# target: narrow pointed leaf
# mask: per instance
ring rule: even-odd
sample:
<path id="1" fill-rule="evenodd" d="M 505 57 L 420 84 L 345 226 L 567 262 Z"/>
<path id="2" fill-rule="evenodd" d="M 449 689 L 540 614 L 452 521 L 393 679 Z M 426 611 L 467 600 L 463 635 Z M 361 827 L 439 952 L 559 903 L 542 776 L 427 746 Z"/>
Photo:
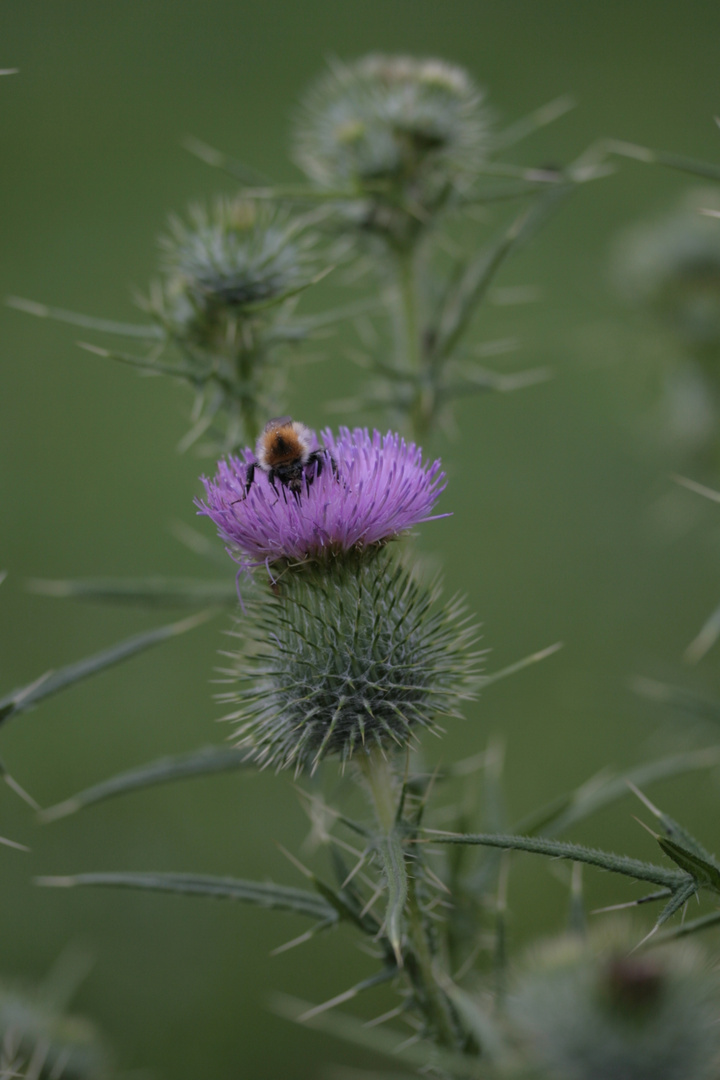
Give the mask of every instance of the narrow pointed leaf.
<path id="1" fill-rule="evenodd" d="M 134 635 L 85 659 L 49 673 L 34 683 L 14 691 L 0 701 L 0 723 L 36 704 L 43 699 L 91 676 L 109 667 L 132 657 L 159 643 L 178 636 L 200 625 L 213 615 L 214 611 L 205 611 L 184 620 Z"/>
<path id="2" fill-rule="evenodd" d="M 701 884 L 715 892 L 720 893 L 720 869 L 712 863 L 684 845 L 665 837 L 658 837 L 658 843 L 663 852 L 667 855 L 683 870 Z"/>
<path id="3" fill-rule="evenodd" d="M 681 924 L 658 935 L 654 939 L 654 944 L 658 944 L 670 940 L 691 935 L 700 931 L 717 927 L 720 923 L 720 910 L 693 920 L 686 921 Z"/>
<path id="4" fill-rule="evenodd" d="M 187 753 L 165 757 L 114 776 L 85 790 L 66 800 L 42 811 L 39 819 L 47 823 L 75 813 L 84 808 L 113 797 L 142 789 L 183 779 L 212 775 L 217 773 L 240 770 L 248 767 L 247 751 L 226 747 L 207 746 Z"/>
<path id="5" fill-rule="evenodd" d="M 385 1027 L 368 1027 L 360 1020 L 343 1013 L 333 1011 L 317 1014 L 305 1022 L 308 1027 L 325 1032 L 349 1043 L 418 1067 L 427 1072 L 432 1065 L 444 1075 L 463 1077 L 479 1077 L 488 1072 L 481 1068 L 477 1058 L 443 1050 L 430 1041 L 424 1040 L 405 1046 L 407 1031 L 394 1031 Z M 295 1022 L 313 1007 L 307 1003 L 284 995 L 274 995 L 273 1003 L 277 1013 Z"/>
<path id="6" fill-rule="evenodd" d="M 197 386 L 201 385 L 207 379 L 205 375 L 189 365 L 169 364 L 158 361 L 152 357 L 143 357 L 102 348 L 86 342 L 78 341 L 79 347 L 90 353 L 101 357 L 115 360 L 119 362 L 154 374 L 182 378 Z"/>
<path id="7" fill-rule="evenodd" d="M 639 880 L 644 880 L 673 888 L 688 878 L 685 873 L 620 855 L 563 841 L 558 841 L 540 837 L 488 834 L 449 834 L 425 829 L 426 833 L 432 834 L 433 843 L 450 843 L 475 844 L 508 850 L 516 850 L 584 863 Z"/>
<path id="8" fill-rule="evenodd" d="M 483 688 L 514 674 L 530 666 L 547 658 L 560 650 L 563 646 L 563 642 L 557 642 L 510 665 L 496 672 L 480 678 L 480 684 Z"/>
<path id="9" fill-rule="evenodd" d="M 352 987 L 321 1004 L 310 1008 L 296 1019 L 299 1023 L 303 1023 L 352 999 L 362 992 L 391 980 L 398 974 L 395 968 L 388 968 L 356 984 Z"/>
<path id="10" fill-rule="evenodd" d="M 575 791 L 557 799 L 522 819 L 515 827 L 515 833 L 532 834 L 541 833 L 546 836 L 553 836 L 575 825 L 597 811 L 608 806 L 630 794 L 630 784 L 643 788 L 649 784 L 668 778 L 715 767 L 720 764 L 720 747 L 712 747 L 701 750 L 685 752 L 640 765 L 617 776 L 608 777 L 604 782 L 593 782 L 583 785 Z"/>
<path id="11" fill-rule="evenodd" d="M 495 146 L 505 149 L 513 145 L 564 115 L 576 107 L 576 103 L 572 96 L 566 94 L 552 100 L 521 119 L 512 124 L 495 137 Z"/>
<path id="12" fill-rule="evenodd" d="M 333 265 L 325 268 L 310 280 L 269 299 L 255 302 L 248 303 L 243 305 L 243 311 L 248 312 L 258 312 L 281 304 L 285 301 L 300 294 L 321 281 L 331 273 L 335 268 Z"/>
<path id="13" fill-rule="evenodd" d="M 452 352 L 468 325 L 475 311 L 505 260 L 512 251 L 526 241 L 574 188 L 573 184 L 564 183 L 556 186 L 550 191 L 540 196 L 532 207 L 517 218 L 498 241 L 474 260 L 468 264 L 458 286 L 451 291 L 446 299 L 439 326 L 438 341 L 435 352 L 438 359 L 443 359 Z"/>
<path id="14" fill-rule="evenodd" d="M 233 607 L 237 605 L 237 593 L 234 582 L 220 579 L 210 580 L 156 577 L 123 579 L 97 578 L 59 580 L 32 580 L 28 585 L 33 592 L 48 596 L 100 602 L 115 602 L 140 605 L 147 607 L 178 606 L 206 606 L 217 603 Z"/>
<path id="15" fill-rule="evenodd" d="M 616 154 L 647 163 L 656 164 L 685 173 L 707 179 L 720 180 L 720 167 L 706 162 L 663 151 L 658 151 L 633 144 L 612 140 L 607 143 L 607 149 Z"/>
<path id="16" fill-rule="evenodd" d="M 697 893 L 698 889 L 697 882 L 692 880 L 681 886 L 671 895 L 666 905 L 660 913 L 656 921 L 655 928 L 657 929 L 667 921 L 679 910 Z"/>
<path id="17" fill-rule="evenodd" d="M 19 297 L 9 296 L 5 301 L 8 306 L 40 318 L 45 318 L 109 334 L 147 340 L 165 340 L 165 333 L 158 327 L 151 324 L 133 324 L 96 318 L 62 309 L 49 306 Z"/>
<path id="18" fill-rule="evenodd" d="M 326 921 L 337 921 L 337 913 L 320 897 L 304 890 L 268 883 L 195 874 L 173 873 L 141 873 L 105 872 L 101 873 L 85 873 L 72 876 L 45 877 L 37 878 L 36 883 L 41 886 L 67 888 L 90 886 L 105 886 L 229 899 L 244 902 L 257 906 L 284 910 Z"/>

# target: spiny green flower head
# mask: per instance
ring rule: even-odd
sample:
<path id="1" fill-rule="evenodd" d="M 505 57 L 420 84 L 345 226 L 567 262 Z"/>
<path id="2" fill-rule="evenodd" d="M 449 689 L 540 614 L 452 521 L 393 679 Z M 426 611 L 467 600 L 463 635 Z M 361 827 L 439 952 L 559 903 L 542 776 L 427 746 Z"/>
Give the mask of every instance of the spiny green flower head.
<path id="1" fill-rule="evenodd" d="M 655 317 L 673 329 L 680 341 L 690 349 L 710 346 L 720 349 L 720 220 L 702 213 L 704 209 L 720 210 L 720 196 L 715 188 L 696 188 L 686 195 L 677 209 L 657 221 L 637 226 L 621 238 L 616 256 L 617 275 L 621 289 L 627 298 L 651 311 Z"/>
<path id="2" fill-rule="evenodd" d="M 238 742 L 259 765 L 314 771 L 322 759 L 333 754 L 344 764 L 354 754 L 408 747 L 422 728 L 439 734 L 439 718 L 457 715 L 460 702 L 473 697 L 479 681 L 479 655 L 474 649 L 477 629 L 469 621 L 459 600 L 439 604 L 438 589 L 425 587 L 386 548 L 323 565 L 315 564 L 277 580 L 273 593 L 250 603 L 248 612 L 238 622 L 237 635 L 244 645 L 225 674 L 233 687 L 221 698 L 234 707 L 227 718 L 237 725 Z"/>
<path id="3" fill-rule="evenodd" d="M 310 282 L 310 251 L 315 237 L 305 229 L 305 219 L 292 219 L 281 210 L 245 200 L 219 198 L 208 208 L 201 206 L 190 207 L 188 222 L 172 216 L 169 232 L 160 238 L 165 278 L 161 295 L 150 303 L 175 336 L 205 346 L 222 345 L 232 331 L 232 325 L 250 317 Z"/>
<path id="4" fill-rule="evenodd" d="M 510 997 L 510 1016 L 527 1040 L 532 1058 L 560 1080 L 705 1080 L 717 1076 L 720 1062 L 720 979 L 697 950 L 682 944 L 633 953 L 637 941 L 626 932 L 615 932 L 587 943 L 574 938 L 560 939 L 539 950 Z"/>
<path id="5" fill-rule="evenodd" d="M 379 231 L 393 231 L 397 209 L 419 216 L 432 213 L 456 192 L 472 184 L 477 163 L 485 158 L 488 146 L 488 116 L 483 104 L 483 94 L 464 70 L 440 60 L 372 54 L 348 65 L 334 60 L 330 72 L 320 79 L 305 98 L 296 133 L 296 159 L 309 178 L 324 189 L 353 189 L 365 203 L 351 210 L 360 226 Z"/>
<path id="6" fill-rule="evenodd" d="M 63 1014 L 38 991 L 26 991 L 1 983 L 0 988 L 0 1047 L 5 1065 L 18 1067 L 23 1075 L 31 1059 L 37 1068 L 33 1075 L 40 1080 L 48 1080 L 52 1077 L 68 1080 L 107 1080 L 112 1072 L 108 1055 L 94 1026 L 82 1017 Z"/>

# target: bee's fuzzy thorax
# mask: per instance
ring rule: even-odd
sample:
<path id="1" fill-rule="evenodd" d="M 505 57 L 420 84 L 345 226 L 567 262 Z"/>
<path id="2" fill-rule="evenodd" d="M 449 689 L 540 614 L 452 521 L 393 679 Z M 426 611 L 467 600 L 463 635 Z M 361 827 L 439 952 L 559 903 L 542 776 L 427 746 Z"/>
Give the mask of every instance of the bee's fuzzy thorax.
<path id="1" fill-rule="evenodd" d="M 280 466 L 297 462 L 301 465 L 306 464 L 313 447 L 313 434 L 307 426 L 288 417 L 282 417 L 268 421 L 257 443 L 256 452 L 257 463 L 260 468 L 267 472 Z"/>

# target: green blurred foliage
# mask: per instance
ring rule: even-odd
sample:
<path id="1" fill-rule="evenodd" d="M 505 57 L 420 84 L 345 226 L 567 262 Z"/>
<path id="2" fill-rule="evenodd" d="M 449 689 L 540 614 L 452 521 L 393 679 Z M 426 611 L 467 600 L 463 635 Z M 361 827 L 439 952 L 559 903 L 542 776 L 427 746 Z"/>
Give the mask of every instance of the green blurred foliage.
<path id="1" fill-rule="evenodd" d="M 0 84 L 1 291 L 109 318 L 137 320 L 131 289 L 144 289 L 156 266 L 155 236 L 187 201 L 235 188 L 180 149 L 189 132 L 282 182 L 298 178 L 287 156 L 292 106 L 331 53 L 350 58 L 374 49 L 436 55 L 465 66 L 485 88 L 500 120 L 510 122 L 565 91 L 577 96 L 578 109 L 518 149 L 518 160 L 540 165 L 569 160 L 602 135 L 718 161 L 717 4 L 701 0 L 688 9 L 669 0 L 594 5 L 532 0 L 368 0 L 244 3 L 135 0 L 105 4 L 4 4 L 2 66 L 21 69 Z M 483 621 L 493 669 L 561 638 L 564 652 L 490 690 L 429 754 L 448 760 L 476 752 L 497 732 L 508 744 L 508 794 L 513 819 L 607 764 L 623 764 L 678 743 L 666 714 L 630 694 L 629 681 L 637 672 L 715 693 L 720 687 L 713 653 L 696 672 L 683 671 L 679 657 L 720 593 L 718 509 L 671 485 L 673 453 L 651 429 L 658 373 L 626 331 L 627 314 L 605 278 L 610 239 L 616 230 L 671 203 L 691 181 L 635 163 L 621 161 L 616 175 L 585 187 L 500 278 L 499 286 L 541 285 L 540 303 L 486 309 L 477 339 L 517 336 L 521 365 L 550 364 L 556 379 L 511 395 L 489 395 L 462 404 L 455 443 L 437 435 L 429 451 L 442 454 L 451 480 L 441 508 L 455 516 L 424 527 L 419 551 L 445 568 L 448 593 L 462 589 Z M 288 779 L 240 773 L 141 793 L 40 830 L 10 792 L 0 792 L 1 832 L 31 845 L 31 855 L 2 850 L 4 929 L 0 970 L 37 978 L 69 940 L 80 940 L 98 959 L 77 1004 L 106 1030 L 122 1064 L 181 1079 L 199 1074 L 300 1078 L 318 1075 L 324 1061 L 358 1061 L 357 1053 L 271 1015 L 265 1003 L 275 988 L 320 1002 L 370 971 L 346 929 L 273 960 L 268 952 L 306 927 L 283 915 L 164 896 L 36 890 L 31 875 L 107 869 L 196 871 L 299 883 L 272 840 L 297 851 L 308 828 Z M 3 384 L 0 399 L 0 498 L 3 506 L 0 676 L 6 689 L 162 620 L 157 614 L 73 604 L 24 592 L 28 577 L 203 573 L 197 558 L 172 537 L 170 522 L 195 523 L 192 499 L 206 463 L 173 450 L 186 429 L 185 391 L 81 352 L 73 330 L 0 309 Z M 2 755 L 13 772 L 43 805 L 154 756 L 224 739 L 210 685 L 227 615 L 43 706 L 2 731 Z M 357 387 L 358 376 L 342 353 L 351 336 L 328 341 L 324 360 L 291 373 L 295 414 L 316 427 L 337 420 L 323 405 Z M 556 929 L 568 895 L 545 867 L 518 858 L 510 895 L 516 943 L 533 928 Z M 647 842 L 624 805 L 582 829 L 585 841 L 647 857 Z M 712 844 L 702 823 L 712 799 L 711 782 L 676 781 L 662 803 Z M 618 899 L 617 882 L 588 875 L 592 905 Z M 327 283 L 311 306 L 344 302 L 343 285 Z M 388 999 L 381 990 L 365 1008 L 379 1014 Z"/>

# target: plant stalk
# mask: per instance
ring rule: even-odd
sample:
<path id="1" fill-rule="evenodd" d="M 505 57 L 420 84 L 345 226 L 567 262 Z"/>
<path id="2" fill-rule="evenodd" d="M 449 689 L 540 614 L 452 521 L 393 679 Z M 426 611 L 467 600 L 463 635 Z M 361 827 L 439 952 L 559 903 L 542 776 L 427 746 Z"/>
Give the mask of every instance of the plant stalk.
<path id="1" fill-rule="evenodd" d="M 434 976 L 432 951 L 426 930 L 411 863 L 406 863 L 408 875 L 408 896 L 406 910 L 408 940 L 410 948 L 404 958 L 406 971 L 415 991 L 417 1003 L 440 1046 L 457 1048 L 458 1040 L 448 1003 Z M 396 827 L 395 779 L 389 762 L 378 748 L 366 755 L 358 756 L 363 774 L 368 785 L 379 826 L 384 836 L 389 836 Z"/>

